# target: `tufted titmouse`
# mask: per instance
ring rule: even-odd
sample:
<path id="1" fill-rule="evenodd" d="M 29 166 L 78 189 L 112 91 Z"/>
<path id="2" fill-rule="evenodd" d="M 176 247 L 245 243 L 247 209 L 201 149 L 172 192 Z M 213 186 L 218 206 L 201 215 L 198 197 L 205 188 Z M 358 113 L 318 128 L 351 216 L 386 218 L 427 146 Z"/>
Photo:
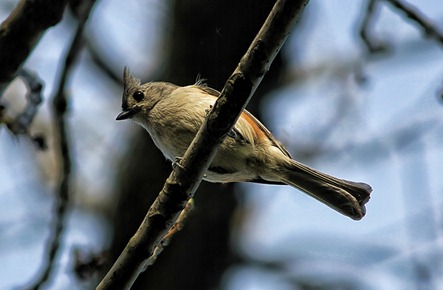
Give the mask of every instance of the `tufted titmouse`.
<path id="1" fill-rule="evenodd" d="M 348 181 L 336 178 L 320 172 L 292 159 L 288 152 L 274 136 L 248 111 L 244 110 L 232 130 L 225 139 L 204 176 L 205 181 L 224 183 L 229 182 L 255 182 L 273 184 L 286 184 L 301 190 L 339 212 L 355 220 L 360 220 L 365 214 L 365 203 L 369 200 L 372 189 L 368 184 Z M 183 87 L 165 82 L 149 82 L 141 85 L 140 80 L 131 76 L 127 68 L 124 69 L 124 91 L 122 101 L 122 112 L 117 116 L 116 120 L 122 120 L 130 118 L 147 130 L 156 145 L 167 159 L 174 161 L 178 157 L 183 156 L 203 122 L 207 111 L 215 102 L 220 93 L 200 83 Z"/>

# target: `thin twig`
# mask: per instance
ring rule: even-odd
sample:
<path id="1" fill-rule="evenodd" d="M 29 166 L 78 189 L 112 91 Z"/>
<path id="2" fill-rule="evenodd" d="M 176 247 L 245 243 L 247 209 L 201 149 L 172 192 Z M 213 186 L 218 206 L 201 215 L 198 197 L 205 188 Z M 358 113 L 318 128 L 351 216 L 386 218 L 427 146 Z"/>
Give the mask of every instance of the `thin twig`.
<path id="1" fill-rule="evenodd" d="M 192 210 L 194 206 L 194 200 L 195 199 L 191 198 L 183 210 L 180 214 L 176 222 L 155 248 L 152 255 L 148 260 L 143 271 L 148 267 L 154 264 L 158 257 L 167 245 L 168 246 L 174 235 L 179 231 L 183 229 L 184 225 Z"/>
<path id="2" fill-rule="evenodd" d="M 233 126 L 249 100 L 263 78 L 287 37 L 293 25 L 307 4 L 308 0 L 290 1 L 278 0 L 264 24 L 234 72 L 225 84 L 220 96 L 191 144 L 176 168 L 167 179 L 161 192 L 150 208 L 142 223 L 117 260 L 96 289 L 130 289 L 140 273 L 142 272 L 157 246 L 174 224 L 187 203 L 191 199 L 212 159 L 216 153 L 217 149 Z"/>
<path id="3" fill-rule="evenodd" d="M 120 74 L 117 75 L 116 72 L 113 71 L 107 58 L 105 58 L 102 52 L 97 49 L 95 43 L 93 42 L 97 40 L 96 39 L 92 40 L 87 38 L 85 40 L 85 48 L 90 56 L 91 60 L 91 62 L 97 66 L 103 74 L 113 81 L 117 84 L 121 84 L 121 81 Z"/>
<path id="4" fill-rule="evenodd" d="M 57 191 L 57 200 L 55 222 L 52 235 L 49 239 L 47 255 L 42 272 L 30 288 L 33 289 L 39 289 L 47 282 L 55 266 L 55 261 L 60 248 L 62 235 L 65 221 L 70 202 L 69 189 L 71 173 L 71 158 L 69 140 L 70 133 L 66 121 L 66 114 L 68 107 L 68 97 L 65 92 L 68 78 L 73 68 L 74 63 L 78 56 L 82 46 L 82 36 L 86 22 L 94 5 L 95 0 L 87 0 L 89 9 L 85 9 L 83 14 L 79 21 L 77 29 L 65 59 L 58 84 L 57 89 L 52 101 L 52 107 L 54 116 L 55 136 L 58 141 L 58 153 L 61 164 L 61 169 Z"/>
<path id="5" fill-rule="evenodd" d="M 423 29 L 424 33 L 427 37 L 431 38 L 443 45 L 443 32 L 428 19 L 415 7 L 399 0 L 383 0 L 390 4 L 399 11 L 401 12 L 414 23 Z M 370 30 L 371 24 L 373 24 L 377 11 L 377 7 L 379 0 L 368 0 L 368 2 L 360 29 L 360 36 L 371 54 L 386 51 L 388 48 L 387 44 L 376 39 L 371 35 Z"/>
<path id="6" fill-rule="evenodd" d="M 369 53 L 378 53 L 386 51 L 388 47 L 387 44 L 373 37 L 370 32 L 370 28 L 372 23 L 373 23 L 377 13 L 377 0 L 368 0 L 367 5 L 361 26 L 360 27 L 360 36 L 363 41 L 368 49 Z"/>
<path id="7" fill-rule="evenodd" d="M 433 25 L 431 20 L 427 19 L 426 16 L 421 13 L 418 8 L 404 2 L 397 0 L 383 0 L 389 3 L 395 8 L 402 12 L 411 20 L 418 25 L 423 29 L 426 36 L 434 39 L 443 45 L 443 34 L 437 27 Z"/>

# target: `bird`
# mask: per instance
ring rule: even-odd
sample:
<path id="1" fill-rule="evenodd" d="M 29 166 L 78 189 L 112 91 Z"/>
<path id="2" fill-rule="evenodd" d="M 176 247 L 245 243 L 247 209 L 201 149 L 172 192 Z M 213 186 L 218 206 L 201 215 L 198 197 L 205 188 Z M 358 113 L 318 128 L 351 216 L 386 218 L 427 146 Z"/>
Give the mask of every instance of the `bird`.
<path id="1" fill-rule="evenodd" d="M 225 138 L 204 175 L 203 180 L 215 183 L 248 182 L 289 185 L 307 194 L 340 213 L 354 220 L 360 220 L 365 216 L 366 212 L 365 204 L 369 201 L 372 190 L 371 186 L 365 183 L 344 180 L 321 172 L 293 159 L 290 154 L 262 123 L 247 110 L 243 110 L 235 125 Z M 173 162 L 183 156 L 203 122 L 208 112 L 221 93 L 198 80 L 194 85 L 180 86 L 167 82 L 149 82 L 142 84 L 140 79 L 134 78 L 126 66 L 123 73 L 123 82 L 122 111 L 117 115 L 116 120 L 131 119 L 147 131 L 155 144 L 167 159 Z"/>

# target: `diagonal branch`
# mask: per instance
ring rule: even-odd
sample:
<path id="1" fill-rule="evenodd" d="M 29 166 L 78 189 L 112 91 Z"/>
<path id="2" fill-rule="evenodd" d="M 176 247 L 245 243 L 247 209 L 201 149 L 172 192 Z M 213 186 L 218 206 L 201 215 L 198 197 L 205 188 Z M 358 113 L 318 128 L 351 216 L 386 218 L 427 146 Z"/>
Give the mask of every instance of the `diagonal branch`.
<path id="1" fill-rule="evenodd" d="M 181 212 L 175 223 L 168 232 L 164 235 L 162 239 L 156 246 L 152 254 L 149 258 L 147 262 L 145 263 L 145 267 L 143 271 L 148 267 L 154 264 L 158 257 L 167 245 L 168 246 L 172 238 L 178 231 L 182 230 L 185 222 L 189 216 L 194 206 L 194 202 L 192 197 Z"/>
<path id="2" fill-rule="evenodd" d="M 266 21 L 232 75 L 225 84 L 220 96 L 188 149 L 180 163 L 167 179 L 161 192 L 149 210 L 138 230 L 130 240 L 120 256 L 96 289 L 130 289 L 133 284 L 148 262 L 158 244 L 175 223 L 181 212 L 198 187 L 205 172 L 224 138 L 233 126 L 270 66 L 288 36 L 293 25 L 300 16 L 309 0 L 294 0 L 290 1 L 278 0 L 274 6 Z"/>
<path id="3" fill-rule="evenodd" d="M 398 11 L 403 14 L 422 29 L 426 37 L 432 38 L 440 44 L 443 45 L 443 31 L 436 25 L 415 7 L 408 3 L 397 0 L 383 0 L 394 7 Z M 384 52 L 389 48 L 387 44 L 379 40 L 374 38 L 370 31 L 371 26 L 374 22 L 374 20 L 378 11 L 381 0 L 368 0 L 363 19 L 360 28 L 360 36 L 370 53 L 375 53 Z"/>
<path id="4" fill-rule="evenodd" d="M 422 28 L 426 36 L 432 38 L 438 42 L 443 46 L 443 32 L 439 31 L 438 27 L 434 26 L 430 20 L 426 18 L 426 16 L 421 13 L 418 9 L 410 4 L 397 0 L 383 0 L 391 5 L 395 8 L 402 12 L 411 20 L 415 23 Z"/>
<path id="5" fill-rule="evenodd" d="M 15 76 L 17 72 L 39 40 L 42 36 L 46 29 L 56 24 L 61 20 L 63 13 L 68 1 L 64 0 L 55 1 L 49 0 L 37 0 L 31 1 L 21 0 L 9 16 L 0 26 L 0 96 L 7 85 Z"/>

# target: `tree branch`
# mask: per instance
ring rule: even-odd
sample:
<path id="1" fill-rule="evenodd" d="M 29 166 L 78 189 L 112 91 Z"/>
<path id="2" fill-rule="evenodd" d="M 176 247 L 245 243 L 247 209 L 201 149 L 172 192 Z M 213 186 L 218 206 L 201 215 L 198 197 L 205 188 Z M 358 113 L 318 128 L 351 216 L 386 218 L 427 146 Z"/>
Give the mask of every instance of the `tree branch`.
<path id="1" fill-rule="evenodd" d="M 96 289 L 129 289 L 142 271 L 149 260 L 158 244 L 175 223 L 180 214 L 200 183 L 204 173 L 212 160 L 219 146 L 233 126 L 252 95 L 260 83 L 290 32 L 292 26 L 300 16 L 309 0 L 288 1 L 278 0 L 264 24 L 232 75 L 225 84 L 220 96 L 179 164 L 167 179 L 161 192 L 149 210 L 138 230 L 130 240 L 120 256 Z"/>
<path id="2" fill-rule="evenodd" d="M 31 1 L 21 0 L 13 11 L 5 21 L 0 25 L 0 96 L 7 85 L 15 76 L 17 72 L 20 68 L 47 28 L 56 24 L 61 20 L 63 13 L 68 1 L 66 0 L 53 1 L 49 0 L 37 0 Z"/>
<path id="3" fill-rule="evenodd" d="M 411 20 L 423 29 L 426 36 L 434 39 L 442 45 L 443 45 L 443 34 L 438 28 L 433 25 L 431 21 L 424 16 L 417 8 L 411 5 L 398 0 L 383 0 L 391 5 L 395 8 L 402 12 Z"/>
<path id="4" fill-rule="evenodd" d="M 374 20 L 376 15 L 377 11 L 378 0 L 368 0 L 367 5 L 361 26 L 360 27 L 360 36 L 367 48 L 370 53 L 378 53 L 387 51 L 388 46 L 384 43 L 377 39 L 373 38 L 370 32 L 370 27 Z"/>
<path id="5" fill-rule="evenodd" d="M 175 223 L 167 233 L 157 245 L 148 260 L 145 264 L 143 271 L 148 267 L 154 264 L 158 257 L 167 245 L 168 246 L 172 238 L 178 231 L 182 230 L 185 222 L 189 216 L 194 206 L 194 202 L 192 198 L 191 198 L 185 207 L 181 212 Z"/>
<path id="6" fill-rule="evenodd" d="M 391 5 L 401 13 L 402 13 L 413 22 L 423 29 L 425 36 L 432 38 L 442 45 L 443 45 L 443 33 L 428 19 L 418 9 L 411 5 L 398 0 L 383 0 Z M 370 32 L 370 27 L 374 22 L 375 15 L 376 15 L 378 6 L 382 0 L 368 0 L 367 5 L 360 28 L 360 37 L 364 42 L 370 53 L 378 53 L 387 51 L 389 48 L 387 44 L 373 37 Z"/>
<path id="7" fill-rule="evenodd" d="M 69 197 L 71 174 L 71 157 L 69 141 L 69 137 L 70 133 L 66 121 L 66 114 L 68 110 L 68 97 L 66 94 L 66 84 L 75 62 L 81 50 L 82 44 L 82 37 L 86 22 L 95 3 L 95 0 L 84 0 L 80 16 L 78 18 L 79 23 L 62 68 L 61 73 L 56 92 L 52 100 L 52 107 L 54 116 L 55 130 L 54 134 L 58 144 L 58 152 L 61 163 L 60 176 L 57 191 L 57 196 L 56 215 L 54 219 L 54 225 L 53 232 L 49 240 L 47 250 L 47 255 L 42 272 L 30 288 L 31 289 L 39 289 L 46 283 L 55 265 L 55 261 L 60 248 L 65 219 L 70 202 L 70 195 Z"/>
<path id="8" fill-rule="evenodd" d="M 398 0 L 383 0 L 391 5 L 398 11 L 402 13 L 413 22 L 423 29 L 425 36 L 433 39 L 443 45 L 443 32 L 420 12 L 416 7 Z M 370 32 L 370 26 L 373 24 L 376 13 L 381 0 L 368 0 L 367 5 L 360 29 L 360 36 L 370 53 L 386 52 L 389 48 L 387 44 L 373 37 Z"/>

